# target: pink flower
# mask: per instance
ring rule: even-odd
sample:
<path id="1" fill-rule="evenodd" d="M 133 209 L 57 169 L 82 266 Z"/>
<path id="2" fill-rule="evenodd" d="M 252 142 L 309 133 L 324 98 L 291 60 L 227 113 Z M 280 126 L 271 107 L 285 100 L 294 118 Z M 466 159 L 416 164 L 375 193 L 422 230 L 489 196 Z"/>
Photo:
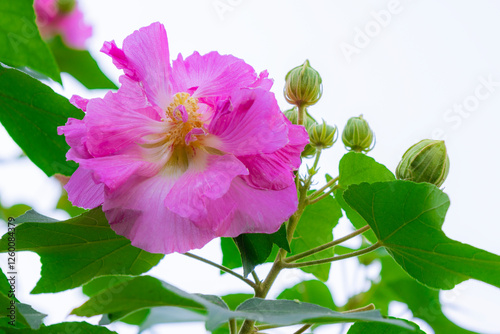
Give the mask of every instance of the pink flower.
<path id="1" fill-rule="evenodd" d="M 202 56 L 196 52 L 185 59 L 180 55 L 170 66 L 167 37 L 163 25 L 155 23 L 133 33 L 124 40 L 123 48 L 119 49 L 114 42 L 106 42 L 102 49 L 125 74 L 120 77 L 121 87 L 116 93 L 108 92 L 105 97 L 88 100 L 74 96 L 71 101 L 87 113 L 83 120 L 70 119 L 66 125 L 59 128 L 59 134 L 64 134 L 70 147 L 67 158 L 79 162 L 79 167 L 66 186 L 71 202 L 77 206 L 92 208 L 101 205 L 111 226 L 117 233 L 130 239 L 133 245 L 154 253 L 182 252 L 201 247 L 214 238 L 221 236 L 234 237 L 244 233 L 274 233 L 297 209 L 297 198 L 293 172 L 300 166 L 300 154 L 309 138 L 302 126 L 292 125 L 280 111 L 273 93 L 269 92 L 272 82 L 264 71 L 258 77 L 253 68 L 237 58 L 212 52 Z"/>
<path id="2" fill-rule="evenodd" d="M 34 0 L 34 6 L 36 17 L 36 22 L 42 37 L 45 39 L 49 39 L 57 35 L 61 35 L 65 43 L 69 46 L 78 49 L 85 49 L 85 42 L 92 34 L 92 27 L 86 24 L 83 19 L 83 14 L 77 7 L 75 0 Z"/>

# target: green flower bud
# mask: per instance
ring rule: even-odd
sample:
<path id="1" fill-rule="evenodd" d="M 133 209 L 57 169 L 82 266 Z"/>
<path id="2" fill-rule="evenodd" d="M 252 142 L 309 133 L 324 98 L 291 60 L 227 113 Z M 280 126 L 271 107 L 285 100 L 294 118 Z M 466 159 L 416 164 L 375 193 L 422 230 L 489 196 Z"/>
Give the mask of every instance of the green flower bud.
<path id="1" fill-rule="evenodd" d="M 450 164 L 449 159 L 444 141 L 438 140 L 425 139 L 410 147 L 406 152 L 405 152 L 396 170 L 396 175 L 398 179 L 408 180 L 416 182 L 427 182 L 437 186 L 441 186 L 445 180 L 448 174 Z"/>
<path id="2" fill-rule="evenodd" d="M 307 59 L 303 65 L 296 67 L 290 71 L 288 73 L 285 78 L 285 87 L 284 91 L 285 99 L 291 104 L 301 107 L 313 105 L 319 100 L 322 94 L 322 80 L 318 72 L 310 66 L 309 62 Z"/>
<path id="3" fill-rule="evenodd" d="M 320 150 L 326 149 L 331 147 L 336 142 L 338 135 L 336 126 L 334 127 L 327 125 L 323 120 L 322 124 L 312 124 L 308 130 L 311 145 Z"/>
<path id="4" fill-rule="evenodd" d="M 76 5 L 76 0 L 57 0 L 57 7 L 60 13 L 66 14 L 71 12 L 74 8 Z"/>
<path id="5" fill-rule="evenodd" d="M 372 143 L 374 139 L 374 135 L 367 121 L 363 118 L 363 114 L 358 117 L 353 117 L 349 119 L 343 131 L 342 136 L 342 140 L 345 146 L 348 150 L 352 150 L 356 152 L 367 152 L 373 149 Z"/>

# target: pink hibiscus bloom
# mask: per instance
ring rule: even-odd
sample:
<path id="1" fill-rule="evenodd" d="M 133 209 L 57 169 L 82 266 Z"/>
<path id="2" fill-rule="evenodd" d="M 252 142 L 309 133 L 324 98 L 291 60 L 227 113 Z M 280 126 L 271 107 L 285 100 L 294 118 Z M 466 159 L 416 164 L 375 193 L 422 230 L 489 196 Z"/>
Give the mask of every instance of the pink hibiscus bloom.
<path id="1" fill-rule="evenodd" d="M 78 49 L 85 49 L 85 42 L 92 34 L 92 27 L 86 24 L 83 19 L 83 14 L 77 7 L 75 0 L 34 0 L 34 6 L 36 17 L 36 22 L 41 35 L 44 39 L 48 39 L 60 34 L 65 42 L 68 46 Z"/>
<path id="2" fill-rule="evenodd" d="M 88 100 L 74 96 L 71 101 L 87 113 L 82 120 L 70 119 L 66 125 L 59 128 L 59 134 L 64 134 L 70 147 L 67 158 L 79 162 L 79 167 L 65 187 L 73 204 L 86 208 L 93 208 L 101 205 L 113 230 L 131 240 L 133 245 L 151 252 L 160 253 L 182 252 L 201 247 L 214 238 L 222 236 L 233 237 L 243 233 L 274 233 L 297 209 L 297 198 L 293 172 L 300 166 L 300 153 L 308 142 L 308 135 L 302 126 L 292 125 L 280 111 L 273 93 L 269 92 L 272 82 L 264 71 L 258 77 L 253 68 L 240 59 L 212 52 L 202 56 L 197 52 L 185 59 L 180 55 L 170 66 L 167 36 L 163 25 L 155 23 L 133 33 L 124 40 L 122 49 L 118 48 L 114 41 L 105 43 L 101 51 L 111 56 L 115 65 L 126 73 L 120 77 L 121 87 L 116 93 L 108 92 L 105 97 Z"/>

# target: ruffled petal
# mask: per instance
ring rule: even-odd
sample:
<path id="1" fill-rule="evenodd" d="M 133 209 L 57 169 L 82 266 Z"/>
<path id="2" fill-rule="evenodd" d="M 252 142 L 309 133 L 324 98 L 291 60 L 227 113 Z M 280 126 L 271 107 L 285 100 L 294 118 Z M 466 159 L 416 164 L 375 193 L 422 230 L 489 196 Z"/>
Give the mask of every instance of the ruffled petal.
<path id="1" fill-rule="evenodd" d="M 309 141 L 309 137 L 303 126 L 294 125 L 285 119 L 289 127 L 289 143 L 284 147 L 272 153 L 247 156 L 240 156 L 239 158 L 249 170 L 249 175 L 241 177 L 252 187 L 263 189 L 281 190 L 291 185 L 294 181 L 294 175 L 293 171 L 298 169 L 301 163 L 300 154 L 303 150 L 305 146 Z"/>
<path id="2" fill-rule="evenodd" d="M 90 100 L 87 106 L 87 113 L 85 117 L 85 121 L 88 131 L 87 146 L 91 154 L 95 157 L 100 157 L 109 155 L 119 151 L 132 144 L 137 144 L 143 142 L 143 137 L 152 134 L 165 134 L 168 126 L 165 122 L 158 121 L 151 117 L 158 117 L 157 111 L 152 106 L 141 109 L 132 110 L 128 105 L 124 105 L 118 94 L 109 92 L 104 99 L 97 98 Z"/>
<path id="3" fill-rule="evenodd" d="M 215 51 L 202 56 L 197 52 L 195 52 L 185 59 L 179 54 L 178 58 L 173 62 L 172 69 L 172 84 L 174 93 L 192 91 L 193 97 L 213 97 L 228 96 L 233 90 L 248 87 L 255 83 L 258 79 L 257 75 L 252 67 L 240 59 L 230 55 L 221 55 Z"/>
<path id="4" fill-rule="evenodd" d="M 87 129 L 84 121 L 79 119 L 69 118 L 66 125 L 58 127 L 57 131 L 59 135 L 65 135 L 66 141 L 70 147 L 69 151 L 67 152 L 66 157 L 68 160 L 83 159 L 87 159 L 92 157 L 88 150 L 86 146 L 86 141 Z"/>
<path id="5" fill-rule="evenodd" d="M 275 233 L 283 223 L 297 210 L 298 202 L 296 189 L 294 184 L 282 190 L 261 190 L 250 187 L 240 178 L 233 179 L 233 181 L 230 189 L 225 196 L 229 197 L 237 203 L 237 208 L 234 213 L 232 221 L 227 230 L 220 236 L 231 237 L 235 237 L 243 233 Z"/>
<path id="6" fill-rule="evenodd" d="M 270 90 L 273 84 L 273 80 L 268 78 L 268 73 L 266 69 L 259 74 L 259 78 L 253 84 L 248 87 L 251 88 L 261 88 L 266 90 Z"/>
<path id="7" fill-rule="evenodd" d="M 215 156 L 217 155 L 206 155 L 206 157 L 198 158 L 198 162 L 190 164 L 190 168 L 178 179 L 170 191 L 165 200 L 166 207 L 172 211 L 195 222 L 203 220 L 207 217 L 207 204 L 211 201 L 222 197 L 228 190 L 232 181 L 236 176 L 248 174 L 248 171 L 243 164 L 238 159 L 231 155 Z M 216 229 L 220 223 L 219 217 L 213 217 L 209 222 L 205 221 L 204 228 Z"/>
<path id="8" fill-rule="evenodd" d="M 73 174 L 70 179 L 64 187 L 68 193 L 68 199 L 73 205 L 87 209 L 92 209 L 104 203 L 104 184 L 95 182 L 92 176 L 92 171 L 79 167 Z"/>
<path id="9" fill-rule="evenodd" d="M 71 104 L 85 112 L 86 110 L 87 105 L 89 101 L 88 99 L 84 98 L 81 97 L 77 95 L 73 95 L 69 100 Z"/>
<path id="10" fill-rule="evenodd" d="M 168 254 L 174 252 L 184 253 L 189 250 L 202 247 L 216 236 L 214 232 L 209 229 L 204 229 L 197 226 L 188 219 L 180 216 L 166 208 L 163 202 L 174 183 L 176 179 L 159 177 L 138 179 L 134 182 L 129 182 L 128 186 L 122 187 L 110 197 L 106 198 L 103 208 L 112 229 L 117 233 L 131 240 L 132 245 L 153 253 L 159 253 Z"/>
<path id="11" fill-rule="evenodd" d="M 160 166 L 150 162 L 140 160 L 141 157 L 136 155 L 115 155 L 105 157 L 82 160 L 78 160 L 80 166 L 93 171 L 93 177 L 96 182 L 105 183 L 107 192 L 112 192 L 121 186 L 133 175 L 137 175 L 149 177 L 156 175 L 158 173 Z"/>
<path id="12" fill-rule="evenodd" d="M 209 133 L 213 134 L 218 139 L 211 142 L 207 141 L 207 145 L 211 145 L 216 148 L 224 152 L 228 152 L 237 156 L 244 155 L 250 155 L 266 153 L 271 153 L 285 146 L 288 142 L 288 128 L 286 124 L 273 94 L 263 89 L 258 88 L 254 89 L 242 89 L 233 93 L 229 99 L 218 103 L 213 119 L 209 125 Z"/>
<path id="13" fill-rule="evenodd" d="M 112 57 L 115 64 L 120 69 L 124 69 L 125 74 L 134 80 L 141 82 L 150 103 L 159 107 L 165 110 L 169 104 L 172 96 L 169 82 L 170 68 L 168 41 L 164 26 L 158 22 L 156 22 L 147 27 L 142 28 L 136 31 L 125 39 L 123 43 L 123 50 L 119 49 L 114 42 L 109 42 L 105 43 L 101 51 Z"/>

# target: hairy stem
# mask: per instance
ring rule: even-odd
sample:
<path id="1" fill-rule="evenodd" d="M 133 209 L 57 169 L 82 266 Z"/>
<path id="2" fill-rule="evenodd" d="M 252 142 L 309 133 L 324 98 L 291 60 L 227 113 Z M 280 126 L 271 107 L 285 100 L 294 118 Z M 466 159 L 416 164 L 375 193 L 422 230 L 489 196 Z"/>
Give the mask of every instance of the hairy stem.
<path id="1" fill-rule="evenodd" d="M 361 250 L 353 252 L 343 255 L 332 257 L 318 260 L 296 263 L 283 263 L 283 268 L 298 268 L 302 267 L 315 265 L 332 262 L 345 259 L 347 258 L 356 257 L 361 255 L 366 254 L 382 246 L 380 241 L 370 246 Z"/>
<path id="2" fill-rule="evenodd" d="M 370 229 L 370 225 L 367 225 L 341 238 L 322 245 L 309 250 L 284 259 L 284 262 L 289 263 L 293 262 L 300 259 L 304 258 L 340 244 L 352 238 L 361 234 Z"/>
<path id="3" fill-rule="evenodd" d="M 215 267 L 229 274 L 230 274 L 246 283 L 255 289 L 258 286 L 250 280 L 237 273 L 226 267 L 213 262 L 209 260 L 191 253 L 187 252 L 182 254 L 186 256 L 187 256 Z"/>

